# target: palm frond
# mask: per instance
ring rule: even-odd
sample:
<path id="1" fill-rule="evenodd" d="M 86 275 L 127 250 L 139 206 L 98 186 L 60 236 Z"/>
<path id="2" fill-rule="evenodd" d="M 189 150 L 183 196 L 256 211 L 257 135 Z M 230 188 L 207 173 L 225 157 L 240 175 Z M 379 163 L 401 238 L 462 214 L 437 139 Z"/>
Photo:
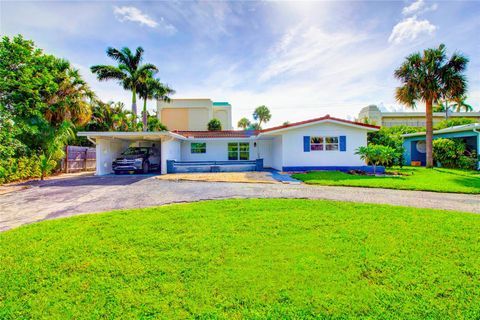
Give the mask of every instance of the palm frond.
<path id="1" fill-rule="evenodd" d="M 112 66 L 108 65 L 95 65 L 90 68 L 92 72 L 96 74 L 97 75 L 97 79 L 101 81 L 114 79 L 115 80 L 124 80 L 126 77 L 125 73 L 120 69 L 117 67 Z"/>

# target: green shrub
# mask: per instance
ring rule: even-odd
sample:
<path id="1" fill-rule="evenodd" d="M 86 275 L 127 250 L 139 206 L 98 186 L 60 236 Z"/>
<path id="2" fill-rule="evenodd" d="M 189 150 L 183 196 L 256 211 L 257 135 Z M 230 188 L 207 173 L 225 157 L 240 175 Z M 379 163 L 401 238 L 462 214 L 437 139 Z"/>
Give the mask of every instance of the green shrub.
<path id="1" fill-rule="evenodd" d="M 403 166 L 404 162 L 403 153 L 404 155 L 403 139 L 402 134 L 416 132 L 418 131 L 418 128 L 406 126 L 397 126 L 388 128 L 383 126 L 378 132 L 372 132 L 368 134 L 368 144 L 387 146 L 395 150 L 395 155 L 391 162 L 384 164 L 389 167 L 395 165 Z"/>
<path id="2" fill-rule="evenodd" d="M 457 140 L 442 138 L 433 140 L 433 159 L 444 167 L 450 168 L 469 169 L 476 169 L 478 159 L 476 153 L 468 151 L 465 144 L 462 142 Z"/>
<path id="3" fill-rule="evenodd" d="M 33 178 L 37 178 L 41 176 L 40 160 L 38 156 L 29 157 L 9 158 L 0 160 L 0 183 L 6 183 Z M 51 173 L 52 168 L 48 173 Z"/>
<path id="4" fill-rule="evenodd" d="M 365 161 L 369 164 L 373 165 L 374 169 L 374 174 L 376 171 L 376 166 L 381 165 L 387 166 L 392 163 L 395 158 L 398 157 L 397 151 L 393 148 L 388 146 L 369 144 L 371 145 L 359 147 L 354 154 L 360 155 L 360 158 Z"/>
<path id="5" fill-rule="evenodd" d="M 221 131 L 222 129 L 221 123 L 219 119 L 214 118 L 208 122 L 208 130 L 211 131 Z"/>

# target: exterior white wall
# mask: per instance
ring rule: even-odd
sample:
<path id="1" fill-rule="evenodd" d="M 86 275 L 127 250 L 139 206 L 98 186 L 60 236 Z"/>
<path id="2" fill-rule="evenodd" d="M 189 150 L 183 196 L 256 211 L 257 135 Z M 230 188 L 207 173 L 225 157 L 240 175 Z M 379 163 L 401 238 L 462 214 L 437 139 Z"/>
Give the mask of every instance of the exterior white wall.
<path id="1" fill-rule="evenodd" d="M 361 166 L 365 164 L 355 152 L 358 147 L 367 145 L 367 130 L 360 128 L 344 125 L 332 123 L 321 123 L 315 125 L 286 131 L 282 134 L 283 156 L 283 167 L 296 166 Z M 304 136 L 346 136 L 346 151 L 316 151 L 304 152 L 303 139 Z"/>
<path id="2" fill-rule="evenodd" d="M 265 168 L 269 168 L 273 167 L 272 158 L 273 160 L 273 141 L 271 140 L 257 140 L 256 142 L 257 146 L 254 151 L 254 154 L 255 158 L 253 159 L 259 159 L 263 158 L 264 162 L 263 163 Z"/>
<path id="3" fill-rule="evenodd" d="M 166 174 L 167 172 L 167 160 L 177 160 L 177 161 L 181 160 L 181 143 L 179 140 L 175 139 L 166 139 L 162 141 L 161 148 L 161 174 Z"/>
<path id="4" fill-rule="evenodd" d="M 121 154 L 128 147 L 131 142 L 129 141 L 105 139 L 97 139 L 96 144 L 96 175 L 104 175 L 112 173 L 112 164 L 113 160 Z"/>
<path id="5" fill-rule="evenodd" d="M 283 141 L 282 136 L 276 136 L 272 142 L 272 161 L 271 159 L 272 168 L 276 169 L 281 171 L 283 166 Z"/>
<path id="6" fill-rule="evenodd" d="M 250 142 L 250 160 L 255 160 L 256 158 L 253 142 L 249 140 L 243 139 L 221 140 L 210 140 L 208 139 L 202 140 L 199 139 L 194 141 L 181 141 L 181 161 L 228 161 L 228 143 L 233 142 Z M 206 143 L 206 153 L 201 154 L 195 153 L 191 153 L 191 143 Z"/>

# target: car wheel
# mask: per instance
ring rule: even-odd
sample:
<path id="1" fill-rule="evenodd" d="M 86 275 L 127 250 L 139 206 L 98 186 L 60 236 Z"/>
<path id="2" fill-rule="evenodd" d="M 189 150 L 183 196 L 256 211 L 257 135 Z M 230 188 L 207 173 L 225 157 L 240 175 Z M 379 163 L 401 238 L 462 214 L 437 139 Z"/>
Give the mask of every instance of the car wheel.
<path id="1" fill-rule="evenodd" d="M 142 167 L 143 171 L 143 173 L 148 173 L 149 171 L 149 164 L 148 162 L 144 162 Z"/>

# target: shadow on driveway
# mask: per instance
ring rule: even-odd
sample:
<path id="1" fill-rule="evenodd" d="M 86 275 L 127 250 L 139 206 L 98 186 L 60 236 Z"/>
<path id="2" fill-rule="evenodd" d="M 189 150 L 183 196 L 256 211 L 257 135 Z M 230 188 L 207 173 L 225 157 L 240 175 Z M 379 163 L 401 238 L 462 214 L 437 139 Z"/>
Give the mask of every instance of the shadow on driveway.
<path id="1" fill-rule="evenodd" d="M 70 177 L 66 178 L 52 179 L 41 181 L 38 180 L 26 182 L 24 185 L 29 186 L 34 186 L 42 188 L 45 187 L 61 187 L 84 186 L 111 186 L 130 185 L 153 177 L 159 175 L 159 173 L 150 173 L 148 174 L 132 174 L 114 175 L 114 174 L 102 176 L 94 176 L 94 175 Z"/>

